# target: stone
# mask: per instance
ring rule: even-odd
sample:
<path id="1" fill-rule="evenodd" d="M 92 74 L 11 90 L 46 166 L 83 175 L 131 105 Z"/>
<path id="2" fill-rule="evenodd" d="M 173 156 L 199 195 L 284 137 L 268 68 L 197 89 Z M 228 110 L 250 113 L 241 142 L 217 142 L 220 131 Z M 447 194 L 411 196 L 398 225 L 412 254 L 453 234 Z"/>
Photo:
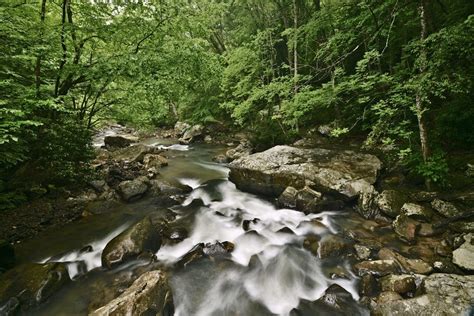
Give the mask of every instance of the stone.
<path id="1" fill-rule="evenodd" d="M 385 190 L 377 197 L 376 202 L 378 208 L 381 212 L 390 217 L 393 218 L 397 217 L 400 213 L 402 206 L 404 205 L 408 198 L 405 194 L 395 190 Z"/>
<path id="2" fill-rule="evenodd" d="M 419 229 L 420 223 L 412 219 L 407 216 L 402 214 L 397 216 L 395 220 L 392 224 L 392 226 L 396 234 L 404 241 L 411 243 L 415 241 L 418 229 Z"/>
<path id="3" fill-rule="evenodd" d="M 168 284 L 166 275 L 162 271 L 156 270 L 144 273 L 128 288 L 119 296 L 113 300 L 89 314 L 91 316 L 126 315 L 173 315 L 174 310 L 171 290 Z"/>
<path id="4" fill-rule="evenodd" d="M 213 140 L 212 136 L 208 135 L 207 134 L 204 138 L 204 142 L 207 143 L 212 143 L 213 141 Z"/>
<path id="5" fill-rule="evenodd" d="M 412 203 L 406 203 L 402 206 L 401 211 L 401 213 L 408 217 L 418 220 L 422 221 L 427 222 L 432 218 L 432 213 L 426 208 L 418 204 Z"/>
<path id="6" fill-rule="evenodd" d="M 419 227 L 418 234 L 420 236 L 427 237 L 434 236 L 438 234 L 438 232 L 434 229 L 433 224 L 427 223 L 421 223 Z"/>
<path id="7" fill-rule="evenodd" d="M 229 158 L 225 155 L 224 154 L 220 154 L 218 155 L 214 157 L 213 156 L 213 161 L 217 163 L 224 164 L 229 162 Z"/>
<path id="8" fill-rule="evenodd" d="M 387 291 L 379 294 L 379 295 L 376 299 L 377 304 L 382 304 L 394 301 L 402 300 L 403 298 L 399 293 L 391 291 Z"/>
<path id="9" fill-rule="evenodd" d="M 472 311 L 474 292 L 474 275 L 465 276 L 450 274 L 432 274 L 423 280 L 422 287 L 424 294 L 411 299 L 386 302 L 382 304 L 376 304 L 372 310 L 372 315 L 405 315 L 409 316 L 432 315 L 471 315 Z"/>
<path id="10" fill-rule="evenodd" d="M 388 248 L 383 248 L 379 250 L 378 255 L 379 259 L 384 260 L 392 260 L 396 262 L 400 268 L 404 273 L 427 274 L 432 273 L 433 269 L 431 265 L 420 259 L 411 259 L 407 258 L 400 254 Z"/>
<path id="11" fill-rule="evenodd" d="M 366 219 L 375 219 L 380 213 L 379 209 L 376 203 L 377 196 L 377 192 L 373 191 L 369 192 L 364 192 L 359 196 L 357 208 L 356 207 L 357 212 L 361 215 Z"/>
<path id="12" fill-rule="evenodd" d="M 205 256 L 204 251 L 204 247 L 206 246 L 202 243 L 196 245 L 189 251 L 183 256 L 181 258 L 176 264 L 179 267 L 185 267 L 195 261 Z"/>
<path id="13" fill-rule="evenodd" d="M 288 146 L 276 146 L 263 152 L 240 158 L 230 163 L 230 180 L 236 184 L 238 188 L 249 192 L 277 197 L 290 185 L 298 189 L 304 188 L 307 179 L 315 184 L 313 189 L 323 192 L 335 193 L 347 199 L 356 199 L 361 193 L 373 191 L 375 182 L 382 165 L 379 159 L 373 155 L 341 150 L 331 150 L 319 148 L 305 149 Z"/>
<path id="14" fill-rule="evenodd" d="M 113 267 L 136 257 L 142 253 L 148 251 L 155 253 L 161 247 L 161 239 L 150 218 L 146 217 L 130 227 L 111 240 L 104 249 L 101 257 L 103 266 L 109 269 Z"/>
<path id="15" fill-rule="evenodd" d="M 390 274 L 397 274 L 400 270 L 398 265 L 395 260 L 375 260 L 371 261 L 363 261 L 354 265 L 354 268 L 360 277 L 365 274 L 372 274 L 376 276 L 384 276 Z"/>
<path id="16" fill-rule="evenodd" d="M 296 200 L 298 192 L 298 190 L 293 187 L 289 186 L 281 193 L 281 194 L 278 198 L 278 202 L 281 208 L 282 207 L 289 208 L 293 209 L 296 208 Z"/>
<path id="17" fill-rule="evenodd" d="M 352 247 L 346 240 L 339 236 L 330 234 L 325 236 L 319 243 L 319 258 L 323 259 L 331 257 L 337 257 L 342 256 L 353 250 Z"/>
<path id="18" fill-rule="evenodd" d="M 183 135 L 178 141 L 182 144 L 189 144 L 203 138 L 204 128 L 204 126 L 197 124 L 199 125 L 194 125 L 187 129 L 186 130 Z"/>
<path id="19" fill-rule="evenodd" d="M 4 308 L 11 310 L 15 310 L 19 308 L 24 310 L 37 305 L 45 301 L 64 286 L 70 279 L 66 266 L 62 263 L 47 263 L 43 264 L 35 263 L 25 263 L 17 266 L 0 275 L 0 303 L 6 302 L 5 306 L 0 307 L 0 310 Z"/>
<path id="20" fill-rule="evenodd" d="M 0 240 L 0 273 L 8 269 L 13 267 L 15 263 L 15 254 L 13 246 L 11 244 L 4 240 Z"/>
<path id="21" fill-rule="evenodd" d="M 454 231 L 456 232 L 465 233 L 474 233 L 474 221 L 472 220 L 470 221 L 457 221 L 449 224 L 449 228 Z"/>
<path id="22" fill-rule="evenodd" d="M 305 186 L 305 187 L 298 191 L 296 195 L 296 209 L 305 212 L 310 212 L 315 209 L 315 207 L 319 202 L 322 198 L 322 194 L 319 192 L 312 189 L 307 186 Z"/>
<path id="23" fill-rule="evenodd" d="M 380 282 L 382 291 L 391 291 L 400 294 L 414 293 L 416 289 L 415 277 L 411 275 L 388 275 L 380 279 Z"/>
<path id="24" fill-rule="evenodd" d="M 134 143 L 138 142 L 138 138 L 134 136 L 128 135 L 114 135 L 110 136 L 105 136 L 104 141 L 105 147 L 110 148 L 122 148 L 127 147 Z"/>
<path id="25" fill-rule="evenodd" d="M 105 180 L 93 180 L 89 182 L 89 185 L 98 193 L 102 193 L 108 190 L 109 188 Z"/>
<path id="26" fill-rule="evenodd" d="M 204 254 L 211 257 L 220 257 L 227 256 L 229 252 L 229 248 L 224 245 L 225 244 L 218 242 L 214 242 L 216 243 L 206 243 L 203 249 Z"/>
<path id="27" fill-rule="evenodd" d="M 146 169 L 153 168 L 160 169 L 163 167 L 168 165 L 168 160 L 164 157 L 158 154 L 146 154 L 143 159 L 143 165 L 144 163 Z"/>
<path id="28" fill-rule="evenodd" d="M 366 273 L 361 276 L 361 279 L 359 285 L 359 292 L 361 296 L 374 297 L 372 296 L 378 295 L 376 294 L 380 292 L 380 286 L 374 274 L 368 273 Z"/>
<path id="29" fill-rule="evenodd" d="M 177 121 L 174 127 L 175 132 L 178 137 L 181 137 L 191 126 L 190 124 L 183 122 Z"/>
<path id="30" fill-rule="evenodd" d="M 252 154 L 253 150 L 251 143 L 247 141 L 245 141 L 241 143 L 236 147 L 232 149 L 229 149 L 226 153 L 227 160 L 230 161 L 244 157 L 248 156 Z"/>
<path id="31" fill-rule="evenodd" d="M 463 236 L 465 241 L 460 247 L 453 251 L 453 263 L 462 268 L 467 270 L 474 271 L 474 234 L 471 233 Z"/>
<path id="32" fill-rule="evenodd" d="M 372 252 L 370 248 L 366 246 L 357 244 L 353 246 L 356 252 L 357 258 L 360 260 L 368 260 L 370 257 Z"/>
<path id="33" fill-rule="evenodd" d="M 118 192 L 124 201 L 129 202 L 134 201 L 141 198 L 148 190 L 149 186 L 149 181 L 147 177 L 138 177 L 138 178 L 121 182 L 118 186 Z"/>
<path id="34" fill-rule="evenodd" d="M 462 211 L 457 208 L 453 203 L 447 202 L 440 199 L 434 199 L 431 203 L 432 208 L 438 212 L 440 214 L 448 218 L 449 218 L 461 215 Z"/>
<path id="35" fill-rule="evenodd" d="M 307 236 L 303 242 L 303 247 L 307 250 L 311 252 L 314 256 L 318 256 L 319 242 L 320 239 L 319 236 L 313 235 L 309 235 L 311 236 Z"/>

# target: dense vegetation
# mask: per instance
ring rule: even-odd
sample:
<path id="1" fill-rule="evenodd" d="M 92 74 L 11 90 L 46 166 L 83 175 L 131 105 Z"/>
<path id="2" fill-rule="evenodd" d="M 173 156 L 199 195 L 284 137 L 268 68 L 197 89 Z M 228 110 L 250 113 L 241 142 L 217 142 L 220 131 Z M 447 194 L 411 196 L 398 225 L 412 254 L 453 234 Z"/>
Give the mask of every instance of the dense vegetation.
<path id="1" fill-rule="evenodd" d="M 441 182 L 448 171 L 448 152 L 472 149 L 474 144 L 474 63 L 474 2 L 463 0 L 227 0 L 99 1 L 57 0 L 25 1 L 3 1 L 0 8 L 0 140 L 1 156 L 0 204 L 9 205 L 27 197 L 23 194 L 81 182 L 87 170 L 87 162 L 93 155 L 90 145 L 91 130 L 107 118 L 142 127 L 170 126 L 178 120 L 207 124 L 214 123 L 253 131 L 253 141 L 267 146 L 291 141 L 318 126 L 328 123 L 332 137 L 363 137 L 366 148 L 380 148 L 391 161 L 403 162 L 430 182 Z"/>

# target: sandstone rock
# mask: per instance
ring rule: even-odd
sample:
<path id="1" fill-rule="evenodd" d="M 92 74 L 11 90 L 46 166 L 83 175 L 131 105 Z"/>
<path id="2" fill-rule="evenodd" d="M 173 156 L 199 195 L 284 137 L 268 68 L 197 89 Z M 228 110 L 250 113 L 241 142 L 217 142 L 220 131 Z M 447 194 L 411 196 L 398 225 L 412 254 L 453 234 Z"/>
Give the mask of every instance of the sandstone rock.
<path id="1" fill-rule="evenodd" d="M 189 144 L 199 139 L 202 139 L 204 130 L 204 126 L 198 124 L 191 127 L 187 129 L 186 130 L 183 135 L 179 140 L 180 143 L 185 144 Z"/>
<path id="2" fill-rule="evenodd" d="M 417 231 L 419 229 L 420 223 L 412 219 L 407 216 L 402 214 L 403 215 L 398 215 L 394 222 L 392 224 L 394 230 L 397 235 L 404 241 L 410 243 L 414 242 L 416 237 Z"/>
<path id="3" fill-rule="evenodd" d="M 136 200 L 142 197 L 148 190 L 149 180 L 145 177 L 140 177 L 133 180 L 129 180 L 121 182 L 118 186 L 118 192 L 124 201 L 129 202 Z"/>
<path id="4" fill-rule="evenodd" d="M 161 247 L 161 239 L 157 231 L 153 226 L 150 218 L 147 217 L 133 225 L 117 236 L 107 244 L 102 253 L 102 266 L 109 268 L 122 263 L 128 260 L 135 258 L 142 253 L 148 251 L 155 252 Z"/>
<path id="5" fill-rule="evenodd" d="M 70 280 L 66 267 L 63 263 L 48 263 L 44 264 L 30 263 L 26 263 L 15 267 L 0 275 L 0 303 L 6 302 L 6 306 L 0 306 L 0 310 L 4 308 L 15 311 L 18 309 L 26 310 L 30 307 L 35 306 L 43 302 L 51 296 Z"/>
<path id="6" fill-rule="evenodd" d="M 395 260 L 376 260 L 372 261 L 365 261 L 358 263 L 353 267 L 360 277 L 361 276 L 368 273 L 377 276 L 384 276 L 390 274 L 395 274 L 399 272 L 399 267 Z"/>
<path id="7" fill-rule="evenodd" d="M 449 202 L 444 201 L 440 199 L 436 199 L 431 202 L 431 204 L 432 208 L 442 215 L 449 218 L 457 216 L 462 214 L 462 211 L 458 209 L 455 205 Z"/>
<path id="8" fill-rule="evenodd" d="M 453 251 L 453 263 L 462 268 L 468 270 L 474 270 L 474 234 L 469 234 L 464 236 L 465 242 L 457 249 Z"/>
<path id="9" fill-rule="evenodd" d="M 381 212 L 392 218 L 397 217 L 400 213 L 402 206 L 404 205 L 408 198 L 406 195 L 398 191 L 392 190 L 384 190 L 377 198 L 376 203 Z"/>
<path id="10" fill-rule="evenodd" d="M 390 249 L 386 248 L 381 248 L 378 253 L 378 257 L 382 260 L 391 260 L 395 261 L 404 273 L 426 274 L 431 273 L 433 269 L 431 265 L 420 259 L 409 259 L 398 253 Z"/>
<path id="11" fill-rule="evenodd" d="M 167 279 L 163 271 L 150 271 L 145 273 L 135 280 L 131 286 L 127 289 L 121 295 L 102 307 L 89 314 L 91 316 L 126 315 L 158 315 L 169 316 L 173 315 L 174 310 L 171 291 L 168 285 Z"/>
<path id="12" fill-rule="evenodd" d="M 324 192 L 335 192 L 348 199 L 355 198 L 363 192 L 370 192 L 374 190 L 373 185 L 381 168 L 381 161 L 373 155 L 359 153 L 351 151 L 340 151 L 317 148 L 313 149 L 304 149 L 287 146 L 276 146 L 268 150 L 238 159 L 230 163 L 230 180 L 243 190 L 272 196 L 279 196 L 289 185 L 299 189 L 304 188 L 307 179 L 315 184 L 315 188 Z"/>
<path id="13" fill-rule="evenodd" d="M 390 291 L 395 292 L 401 294 L 414 293 L 416 289 L 415 277 L 411 275 L 388 275 L 380 279 L 382 291 Z"/>

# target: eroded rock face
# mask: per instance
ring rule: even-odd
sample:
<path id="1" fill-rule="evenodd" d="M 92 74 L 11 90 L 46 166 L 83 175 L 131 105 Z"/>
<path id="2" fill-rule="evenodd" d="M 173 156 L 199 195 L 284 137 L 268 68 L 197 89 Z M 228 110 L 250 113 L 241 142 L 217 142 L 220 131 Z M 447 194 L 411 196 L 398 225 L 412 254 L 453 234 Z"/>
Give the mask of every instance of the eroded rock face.
<path id="1" fill-rule="evenodd" d="M 453 263 L 460 267 L 464 269 L 474 271 L 474 234 L 469 234 L 464 236 L 465 242 L 457 249 L 453 251 Z"/>
<path id="2" fill-rule="evenodd" d="M 147 217 L 133 225 L 117 236 L 107 244 L 102 253 L 102 265 L 105 267 L 110 268 L 114 266 L 136 257 L 145 251 L 157 252 L 161 245 L 161 239 L 157 231 L 153 226 L 150 218 Z"/>
<path id="3" fill-rule="evenodd" d="M 407 315 L 411 316 L 428 315 L 470 315 L 472 311 L 474 292 L 474 276 L 463 276 L 451 274 L 432 274 L 424 279 L 422 286 L 425 294 L 411 299 L 391 301 L 375 305 L 372 310 L 373 315 Z"/>
<path id="4" fill-rule="evenodd" d="M 276 146 L 268 150 L 238 159 L 230 163 L 230 178 L 240 189 L 255 193 L 278 197 L 289 185 L 301 190 L 305 185 L 305 179 L 314 182 L 315 188 L 323 192 L 337 193 L 346 198 L 350 199 L 355 198 L 364 192 L 370 192 L 374 190 L 373 185 L 381 168 L 381 161 L 373 155 L 359 153 L 351 151 L 337 151 L 318 148 L 312 149 L 305 149 L 288 146 Z"/>
<path id="5" fill-rule="evenodd" d="M 61 263 L 49 263 L 43 264 L 30 263 L 20 265 L 0 275 L 0 314 L 4 316 L 3 312 L 7 315 L 7 310 L 12 315 L 20 309 L 24 310 L 30 307 L 40 304 L 56 292 L 66 283 L 70 280 L 70 278 L 65 265 Z"/>
<path id="6" fill-rule="evenodd" d="M 170 288 L 169 288 L 166 275 L 161 271 L 157 270 L 147 272 L 142 275 L 122 294 L 102 307 L 89 314 L 89 315 L 94 316 L 123 315 L 158 315 L 169 316 L 173 315 L 174 311 L 172 296 Z"/>

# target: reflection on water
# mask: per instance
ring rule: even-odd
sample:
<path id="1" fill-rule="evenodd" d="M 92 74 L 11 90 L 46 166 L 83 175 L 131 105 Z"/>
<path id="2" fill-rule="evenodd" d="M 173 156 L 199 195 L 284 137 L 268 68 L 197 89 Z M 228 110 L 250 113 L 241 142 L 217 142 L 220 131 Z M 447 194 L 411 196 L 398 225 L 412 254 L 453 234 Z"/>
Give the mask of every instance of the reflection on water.
<path id="1" fill-rule="evenodd" d="M 171 270 L 171 283 L 177 315 L 287 315 L 303 301 L 314 301 L 321 297 L 331 284 L 338 284 L 349 292 L 355 300 L 359 299 L 356 287 L 357 279 L 350 271 L 348 263 L 343 258 L 329 263 L 321 260 L 302 247 L 305 236 L 309 234 L 321 236 L 336 233 L 338 229 L 337 222 L 342 213 L 328 212 L 307 215 L 291 209 L 279 209 L 269 201 L 238 190 L 235 185 L 227 180 L 228 170 L 225 166 L 213 163 L 210 158 L 222 149 L 209 145 L 175 145 L 152 138 L 145 143 L 165 149 L 171 164 L 161 170 L 161 177 L 172 183 L 178 183 L 190 186 L 193 190 L 181 205 L 171 208 L 177 215 L 177 220 L 186 225 L 190 235 L 178 244 L 164 244 L 156 254 L 159 261 Z M 109 291 L 113 291 L 113 284 L 125 273 L 132 275 L 132 270 L 144 263 L 133 262 L 111 271 L 102 270 L 100 256 L 107 242 L 131 224 L 149 214 L 164 216 L 167 210 L 155 205 L 152 199 L 145 199 L 136 203 L 126 205 L 120 204 L 113 213 L 98 215 L 86 221 L 71 224 L 58 232 L 53 232 L 44 237 L 43 249 L 40 254 L 24 256 L 40 262 L 50 261 L 67 262 L 69 274 L 76 279 L 36 312 L 43 315 L 85 315 L 96 292 L 91 290 L 111 285 Z M 212 243 L 217 241 L 233 243 L 235 248 L 230 257 L 206 258 L 194 262 L 184 268 L 174 268 L 174 264 L 198 243 Z M 346 272 L 346 278 L 330 278 L 328 266 L 337 265 Z M 42 243 L 41 238 L 23 246 L 23 253 L 34 253 L 33 248 Z M 314 219 L 324 225 L 313 225 Z"/>

